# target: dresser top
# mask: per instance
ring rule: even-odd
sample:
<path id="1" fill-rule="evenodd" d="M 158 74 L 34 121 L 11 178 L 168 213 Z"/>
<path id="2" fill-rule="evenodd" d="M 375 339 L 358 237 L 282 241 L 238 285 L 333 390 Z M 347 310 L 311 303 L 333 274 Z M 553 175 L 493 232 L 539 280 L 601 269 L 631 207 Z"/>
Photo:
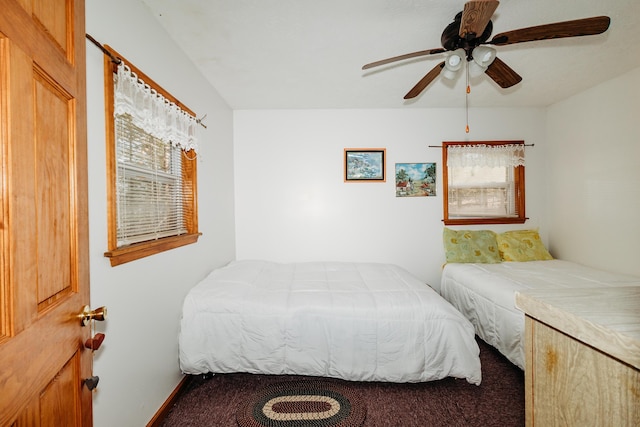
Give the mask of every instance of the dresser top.
<path id="1" fill-rule="evenodd" d="M 516 292 L 516 306 L 529 316 L 630 365 L 640 370 L 640 286 L 596 289 L 592 288 L 576 289 L 551 289 Z"/>

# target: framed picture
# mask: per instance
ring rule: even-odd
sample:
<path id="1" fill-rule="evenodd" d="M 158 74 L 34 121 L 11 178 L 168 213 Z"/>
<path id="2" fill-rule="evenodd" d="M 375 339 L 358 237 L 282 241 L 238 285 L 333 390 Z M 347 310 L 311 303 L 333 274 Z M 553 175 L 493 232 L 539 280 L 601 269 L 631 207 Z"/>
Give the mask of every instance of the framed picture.
<path id="1" fill-rule="evenodd" d="M 436 163 L 395 163 L 395 170 L 396 197 L 415 197 L 436 196 Z"/>
<path id="2" fill-rule="evenodd" d="M 386 152 L 386 148 L 344 148 L 344 182 L 361 182 L 365 181 L 376 182 L 386 182 L 385 170 Z"/>

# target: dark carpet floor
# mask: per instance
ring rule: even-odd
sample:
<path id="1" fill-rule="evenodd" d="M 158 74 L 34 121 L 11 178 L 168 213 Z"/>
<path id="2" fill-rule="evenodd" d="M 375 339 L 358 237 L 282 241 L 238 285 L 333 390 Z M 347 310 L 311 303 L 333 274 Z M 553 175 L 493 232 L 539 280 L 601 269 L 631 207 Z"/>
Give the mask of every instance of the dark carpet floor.
<path id="1" fill-rule="evenodd" d="M 422 427 L 485 426 L 515 427 L 524 425 L 524 373 L 491 347 L 478 339 L 482 369 L 482 382 L 480 386 L 471 385 L 464 380 L 449 378 L 433 382 L 404 384 L 373 382 L 346 382 L 336 379 L 327 379 L 345 384 L 356 390 L 367 405 L 366 427 L 418 426 Z M 236 426 L 236 412 L 250 397 L 255 390 L 273 382 L 283 381 L 283 376 L 240 374 L 223 374 L 207 379 L 194 376 L 162 424 L 163 427 L 186 426 Z M 288 377 L 285 379 L 296 379 L 305 377 Z"/>

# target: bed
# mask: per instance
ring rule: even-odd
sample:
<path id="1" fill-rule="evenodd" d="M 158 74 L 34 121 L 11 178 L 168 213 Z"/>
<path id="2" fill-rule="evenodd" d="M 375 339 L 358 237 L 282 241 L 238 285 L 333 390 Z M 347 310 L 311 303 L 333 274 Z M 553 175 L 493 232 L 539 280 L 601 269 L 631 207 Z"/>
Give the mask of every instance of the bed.
<path id="1" fill-rule="evenodd" d="M 606 272 L 568 261 L 553 259 L 516 262 L 511 261 L 496 263 L 449 263 L 443 268 L 440 291 L 442 296 L 450 302 L 468 319 L 474 324 L 477 335 L 483 340 L 497 349 L 513 363 L 524 370 L 524 314 L 515 307 L 515 292 L 536 289 L 578 288 L 595 288 L 629 286 L 640 286 L 640 278 L 631 276 Z"/>
<path id="2" fill-rule="evenodd" d="M 285 374 L 333 377 L 356 381 L 421 382 L 451 377 L 460 378 L 478 386 L 482 380 L 479 353 L 473 325 L 435 291 L 402 268 L 393 264 L 367 263 L 315 262 L 286 264 L 263 261 L 234 261 L 224 267 L 215 270 L 190 290 L 184 301 L 179 336 L 179 368 L 186 374 L 196 374 L 244 372 L 260 374 Z"/>

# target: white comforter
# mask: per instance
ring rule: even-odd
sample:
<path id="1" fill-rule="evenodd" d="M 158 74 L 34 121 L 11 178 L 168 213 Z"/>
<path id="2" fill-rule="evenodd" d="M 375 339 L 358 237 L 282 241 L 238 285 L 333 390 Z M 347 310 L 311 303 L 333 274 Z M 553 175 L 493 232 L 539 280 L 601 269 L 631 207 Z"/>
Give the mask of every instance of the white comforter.
<path id="1" fill-rule="evenodd" d="M 449 301 L 467 318 L 474 324 L 478 336 L 497 349 L 513 363 L 524 370 L 524 313 L 515 307 L 515 292 L 533 289 L 586 288 L 621 286 L 640 286 L 640 278 L 632 276 L 606 272 L 563 260 L 549 260 L 545 261 L 515 262 L 504 262 L 497 264 L 447 264 L 443 271 L 440 291 L 442 296 Z"/>
<path id="2" fill-rule="evenodd" d="M 190 291 L 184 302 L 179 341 L 181 370 L 188 374 L 243 372 L 270 374 L 293 374 L 332 377 L 362 381 L 416 382 L 440 379 L 448 376 L 462 378 L 473 384 L 481 384 L 481 373 L 479 355 L 473 325 L 433 290 L 403 269 L 395 265 L 368 263 L 314 263 L 280 264 L 262 261 L 239 261 L 214 271 Z"/>

